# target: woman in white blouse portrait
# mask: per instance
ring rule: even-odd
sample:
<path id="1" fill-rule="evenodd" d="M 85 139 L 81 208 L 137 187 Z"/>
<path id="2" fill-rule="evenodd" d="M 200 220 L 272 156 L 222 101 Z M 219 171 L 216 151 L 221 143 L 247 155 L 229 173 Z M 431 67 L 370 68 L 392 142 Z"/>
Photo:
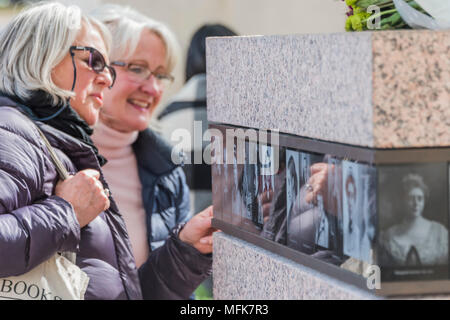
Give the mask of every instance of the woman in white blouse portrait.
<path id="1" fill-rule="evenodd" d="M 448 264 L 448 231 L 441 223 L 424 218 L 424 213 L 430 192 L 421 175 L 415 174 L 407 174 L 402 180 L 402 198 L 404 202 L 403 218 L 399 224 L 394 225 L 380 235 L 380 242 L 382 250 L 381 258 L 383 265 L 398 266 L 431 266 L 444 265 Z"/>

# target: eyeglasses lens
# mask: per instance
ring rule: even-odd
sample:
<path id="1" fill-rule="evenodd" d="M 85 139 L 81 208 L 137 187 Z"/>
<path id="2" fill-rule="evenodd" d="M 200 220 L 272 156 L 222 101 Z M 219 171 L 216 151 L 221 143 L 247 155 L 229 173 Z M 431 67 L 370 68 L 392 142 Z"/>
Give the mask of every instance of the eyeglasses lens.
<path id="1" fill-rule="evenodd" d="M 106 65 L 105 61 L 101 53 L 97 51 L 92 51 L 90 55 L 90 67 L 96 72 L 102 72 L 104 69 Z"/>
<path id="2" fill-rule="evenodd" d="M 116 79 L 116 73 L 114 68 L 110 66 L 107 66 L 108 69 L 112 78 L 112 83 L 111 88 L 114 84 Z"/>
<path id="3" fill-rule="evenodd" d="M 94 71 L 98 73 L 102 72 L 105 68 L 105 66 L 110 75 L 112 80 L 112 84 L 111 87 L 112 87 L 114 83 L 116 78 L 116 74 L 114 68 L 106 65 L 106 63 L 103 56 L 99 51 L 93 50 L 90 55 L 90 66 Z"/>

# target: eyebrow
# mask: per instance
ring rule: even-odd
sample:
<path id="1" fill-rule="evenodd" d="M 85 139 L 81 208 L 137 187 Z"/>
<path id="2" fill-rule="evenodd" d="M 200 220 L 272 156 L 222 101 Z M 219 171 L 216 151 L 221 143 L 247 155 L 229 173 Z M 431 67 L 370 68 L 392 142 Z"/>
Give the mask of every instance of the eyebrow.
<path id="1" fill-rule="evenodd" d="M 76 46 L 91 47 L 95 49 L 102 54 L 103 58 L 104 58 L 106 63 L 109 65 L 110 61 L 111 62 L 108 54 L 106 54 L 100 50 L 96 47 L 91 45 L 80 43 L 76 41 L 75 41 L 73 45 Z"/>

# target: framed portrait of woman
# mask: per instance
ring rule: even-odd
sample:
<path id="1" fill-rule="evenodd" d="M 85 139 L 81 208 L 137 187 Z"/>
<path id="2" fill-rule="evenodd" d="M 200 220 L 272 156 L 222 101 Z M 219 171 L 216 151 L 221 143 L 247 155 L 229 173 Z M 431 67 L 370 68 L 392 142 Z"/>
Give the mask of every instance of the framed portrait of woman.
<path id="1" fill-rule="evenodd" d="M 287 245 L 292 248 L 299 249 L 300 245 L 299 237 L 300 229 L 299 220 L 294 210 L 299 206 L 295 203 L 299 201 L 300 184 L 299 177 L 299 158 L 300 154 L 298 151 L 287 149 L 286 152 L 286 201 L 287 223 Z"/>
<path id="2" fill-rule="evenodd" d="M 396 166 L 383 166 L 379 168 L 379 180 L 378 184 L 379 196 L 379 225 L 380 231 L 378 239 L 378 263 L 381 267 L 382 280 L 389 281 L 444 279 L 448 278 L 448 213 L 448 165 L 444 163 L 433 163 Z"/>

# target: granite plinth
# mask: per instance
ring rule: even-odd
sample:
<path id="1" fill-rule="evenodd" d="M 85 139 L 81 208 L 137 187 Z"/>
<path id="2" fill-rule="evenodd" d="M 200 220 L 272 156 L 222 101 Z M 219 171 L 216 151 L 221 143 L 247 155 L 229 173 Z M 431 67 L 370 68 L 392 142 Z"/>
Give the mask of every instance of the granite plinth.
<path id="1" fill-rule="evenodd" d="M 214 298 L 219 300 L 238 299 L 262 300 L 307 299 L 375 299 L 379 297 L 347 284 L 341 282 L 258 247 L 224 233 L 214 233 L 214 257 L 213 262 Z"/>
<path id="2" fill-rule="evenodd" d="M 405 30 L 397 31 L 303 35 L 214 38 L 207 39 L 207 100 L 209 121 L 259 129 L 276 129 L 286 133 L 322 140 L 374 148 L 397 148 L 450 146 L 450 31 L 427 31 Z"/>

